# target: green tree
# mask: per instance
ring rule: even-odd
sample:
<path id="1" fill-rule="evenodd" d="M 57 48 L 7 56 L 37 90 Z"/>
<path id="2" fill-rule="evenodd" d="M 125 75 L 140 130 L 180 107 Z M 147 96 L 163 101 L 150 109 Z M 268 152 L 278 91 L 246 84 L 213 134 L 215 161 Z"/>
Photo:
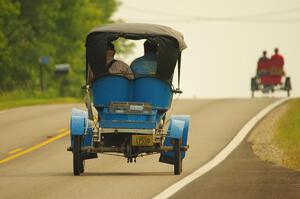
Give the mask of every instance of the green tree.
<path id="1" fill-rule="evenodd" d="M 54 65 L 62 63 L 70 63 L 72 67 L 71 71 L 64 81 L 69 88 L 64 90 L 66 95 L 75 95 L 78 91 L 79 86 L 84 83 L 84 64 L 85 60 L 84 43 L 86 35 L 93 27 L 112 22 L 110 18 L 120 4 L 115 0 L 16 0 L 0 0 L 0 92 L 17 88 L 36 89 L 39 83 L 39 76 L 38 57 L 45 55 L 49 56 L 51 61 L 49 65 L 44 68 L 48 81 L 49 87 L 54 87 L 58 90 L 59 85 L 55 79 L 56 78 L 53 74 Z"/>
<path id="2" fill-rule="evenodd" d="M 20 2 L 13 2 L 9 0 L 0 1 L 0 91 L 4 89 L 11 89 L 18 85 L 26 85 L 26 80 L 30 79 L 30 70 L 25 67 L 20 67 L 21 60 L 20 59 L 20 55 L 24 56 L 24 54 L 29 51 L 24 51 L 24 49 L 30 48 L 31 44 L 27 41 L 26 37 L 28 37 L 29 28 L 22 22 L 24 21 L 19 21 L 20 13 Z M 25 80 L 25 83 L 20 81 Z"/>

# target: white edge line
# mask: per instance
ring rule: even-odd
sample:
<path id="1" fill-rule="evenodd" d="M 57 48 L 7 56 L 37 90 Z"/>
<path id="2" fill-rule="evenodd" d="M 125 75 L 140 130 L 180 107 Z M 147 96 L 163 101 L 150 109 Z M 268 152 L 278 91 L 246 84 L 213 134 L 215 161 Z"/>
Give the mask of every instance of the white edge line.
<path id="1" fill-rule="evenodd" d="M 201 167 L 192 173 L 169 187 L 154 197 L 152 198 L 155 199 L 163 199 L 171 197 L 173 195 L 185 186 L 191 182 L 204 174 L 216 166 L 220 163 L 239 145 L 256 124 L 275 108 L 285 102 L 293 98 L 284 98 L 282 99 L 277 101 L 271 104 L 262 110 L 250 120 L 246 123 L 238 133 L 226 147 L 211 160 Z"/>

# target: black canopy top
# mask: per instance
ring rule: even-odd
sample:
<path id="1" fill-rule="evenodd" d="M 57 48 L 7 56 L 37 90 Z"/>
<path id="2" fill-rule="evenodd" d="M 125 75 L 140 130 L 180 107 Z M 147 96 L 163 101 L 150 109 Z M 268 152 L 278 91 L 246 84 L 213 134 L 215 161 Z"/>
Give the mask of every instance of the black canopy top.
<path id="1" fill-rule="evenodd" d="M 107 42 L 115 40 L 121 37 L 128 39 L 138 40 L 141 39 L 146 39 L 158 45 L 157 54 L 157 72 L 156 76 L 164 80 L 169 81 L 172 79 L 173 74 L 178 58 L 180 61 L 181 51 L 187 47 L 184 41 L 183 35 L 179 32 L 169 27 L 160 25 L 153 24 L 131 23 L 122 23 L 120 24 L 111 24 L 96 28 L 93 29 L 88 35 L 86 41 L 86 51 L 87 63 L 91 68 L 96 78 L 108 73 L 108 70 L 106 66 L 106 56 Z"/>

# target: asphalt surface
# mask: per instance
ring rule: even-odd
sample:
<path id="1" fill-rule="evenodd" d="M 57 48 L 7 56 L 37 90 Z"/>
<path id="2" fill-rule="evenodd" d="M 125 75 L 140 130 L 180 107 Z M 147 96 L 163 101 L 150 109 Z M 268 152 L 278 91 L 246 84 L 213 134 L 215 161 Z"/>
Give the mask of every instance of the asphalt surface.
<path id="1" fill-rule="evenodd" d="M 226 160 L 206 174 L 197 179 L 186 186 L 170 198 L 177 199 L 183 198 L 190 199 L 198 198 L 205 199 L 265 199 L 300 199 L 300 172 L 294 171 L 276 166 L 260 160 L 252 152 L 250 144 L 244 141 Z"/>
<path id="2" fill-rule="evenodd" d="M 86 173 L 82 176 L 72 176 L 72 154 L 65 149 L 69 146 L 69 137 L 66 136 L 36 150 L 0 165 L 0 198 L 150 198 L 156 195 L 185 176 L 191 173 L 213 157 L 226 146 L 246 122 L 258 112 L 277 99 L 219 99 L 217 100 L 174 100 L 172 113 L 177 114 L 190 114 L 192 118 L 190 129 L 189 142 L 190 148 L 183 163 L 183 174 L 179 176 L 173 176 L 173 166 L 163 164 L 158 162 L 158 155 L 148 156 L 137 159 L 137 163 L 127 164 L 126 159 L 120 157 L 99 155 L 98 159 L 86 161 Z M 11 155 L 9 152 L 20 147 L 22 150 L 40 143 L 56 135 L 59 130 L 69 127 L 69 116 L 71 107 L 80 105 L 48 105 L 23 108 L 0 112 L 0 160 Z M 277 179 L 274 174 L 270 174 L 271 178 L 261 178 L 261 181 L 246 181 L 246 175 L 250 178 L 255 174 L 261 176 L 260 172 L 255 173 L 247 170 L 239 171 L 241 164 L 235 165 L 239 161 L 247 163 L 248 159 L 237 158 L 236 162 L 231 163 L 223 168 L 223 163 L 202 177 L 196 180 L 195 183 L 199 181 L 201 185 L 194 185 L 194 182 L 189 185 L 176 194 L 174 197 L 211 198 L 203 193 L 210 189 L 203 189 L 211 185 L 212 198 L 219 196 L 225 196 L 222 198 L 240 198 L 228 193 L 240 193 L 245 195 L 251 191 L 237 192 L 234 188 L 240 183 L 246 189 L 252 182 L 256 182 L 259 190 L 262 183 L 267 184 L 271 180 Z M 224 163 L 231 160 L 233 155 L 237 153 L 242 155 L 250 153 L 239 148 Z M 222 180 L 221 173 L 212 173 L 220 168 L 227 176 L 223 178 L 224 182 L 216 183 L 217 179 Z M 234 180 L 231 189 L 227 188 L 232 176 Z M 212 181 L 216 182 L 215 186 L 220 186 L 218 190 L 213 188 Z M 210 175 L 217 175 L 217 177 L 209 178 Z M 233 170 L 227 174 L 227 169 Z M 219 189 L 221 195 L 216 195 Z M 265 164 L 257 160 L 258 164 Z M 253 191 L 256 184 L 253 183 Z M 241 177 L 238 172 L 243 173 Z M 294 180 L 300 179 L 296 176 Z M 260 190 L 263 194 L 267 192 Z M 195 186 L 190 189 L 190 185 Z"/>

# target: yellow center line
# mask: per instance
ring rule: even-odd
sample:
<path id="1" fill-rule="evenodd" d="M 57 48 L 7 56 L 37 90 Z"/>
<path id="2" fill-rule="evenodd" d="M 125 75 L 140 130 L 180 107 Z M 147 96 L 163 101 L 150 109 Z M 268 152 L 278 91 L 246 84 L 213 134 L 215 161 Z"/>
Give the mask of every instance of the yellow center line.
<path id="1" fill-rule="evenodd" d="M 8 151 L 8 154 L 12 154 L 18 152 L 22 150 L 22 148 L 18 148 L 13 150 L 12 149 L 9 153 Z"/>
<path id="2" fill-rule="evenodd" d="M 46 140 L 25 150 L 0 160 L 0 164 L 2 164 L 9 161 L 26 154 L 30 152 L 34 151 L 48 144 L 65 136 L 69 134 L 70 132 L 71 131 L 67 131 L 65 132 L 64 132 L 58 135 Z"/>
<path id="3" fill-rule="evenodd" d="M 67 128 L 64 128 L 57 130 L 56 133 L 62 133 L 68 130 Z"/>

